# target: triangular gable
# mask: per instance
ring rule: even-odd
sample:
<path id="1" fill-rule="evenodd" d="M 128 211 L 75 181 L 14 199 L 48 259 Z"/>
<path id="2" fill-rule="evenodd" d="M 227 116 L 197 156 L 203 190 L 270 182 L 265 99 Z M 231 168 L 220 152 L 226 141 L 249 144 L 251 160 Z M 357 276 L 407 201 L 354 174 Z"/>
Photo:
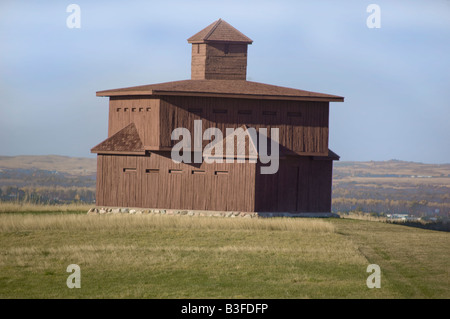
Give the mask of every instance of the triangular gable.
<path id="1" fill-rule="evenodd" d="M 256 161 L 259 157 L 258 150 L 259 133 L 256 129 L 247 127 L 246 125 L 242 125 L 242 126 L 234 130 L 234 133 L 227 135 L 223 139 L 211 142 L 207 147 L 211 148 L 211 152 L 205 151 L 204 149 L 204 158 L 207 159 L 227 159 L 225 158 L 243 160 L 247 159 Z M 215 154 L 216 150 L 220 150 L 220 145 L 222 148 L 222 154 Z M 268 140 L 269 147 L 270 149 L 270 143 Z M 211 156 L 206 154 L 211 153 Z"/>
<path id="2" fill-rule="evenodd" d="M 91 149 L 91 153 L 108 154 L 130 154 L 145 155 L 145 152 L 142 141 L 140 137 L 136 127 L 134 123 L 132 123 L 127 126 Z"/>

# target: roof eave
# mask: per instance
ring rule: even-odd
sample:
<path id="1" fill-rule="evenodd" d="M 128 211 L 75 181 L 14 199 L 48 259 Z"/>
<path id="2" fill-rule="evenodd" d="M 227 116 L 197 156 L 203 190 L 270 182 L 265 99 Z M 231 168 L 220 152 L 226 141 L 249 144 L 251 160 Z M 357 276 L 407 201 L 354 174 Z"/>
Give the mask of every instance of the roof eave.
<path id="1" fill-rule="evenodd" d="M 146 155 L 146 151 L 145 150 L 143 151 L 99 151 L 92 149 L 91 149 L 90 153 L 101 155 Z"/>
<path id="2" fill-rule="evenodd" d="M 154 95 L 153 92 L 153 90 L 139 91 L 121 91 L 120 89 L 118 90 L 111 90 L 97 91 L 96 94 L 97 97 L 101 97 L 120 96 L 139 95 Z"/>
<path id="3" fill-rule="evenodd" d="M 185 96 L 208 97 L 231 98 L 257 99 L 276 100 L 285 100 L 308 101 L 340 102 L 344 102 L 344 97 L 336 96 L 300 96 L 278 95 L 247 94 L 214 93 L 208 92 L 197 92 L 175 91 L 152 90 L 140 91 L 139 90 L 135 91 L 130 90 L 128 91 L 117 91 L 114 90 L 110 91 L 100 91 L 95 94 L 99 97 L 124 96 Z"/>
<path id="4" fill-rule="evenodd" d="M 205 40 L 201 39 L 203 40 L 188 40 L 188 43 L 193 44 L 200 44 L 207 43 L 205 44 L 214 43 L 218 43 L 235 44 L 246 44 L 251 45 L 253 42 L 253 40 L 247 41 L 238 41 L 220 40 Z"/>

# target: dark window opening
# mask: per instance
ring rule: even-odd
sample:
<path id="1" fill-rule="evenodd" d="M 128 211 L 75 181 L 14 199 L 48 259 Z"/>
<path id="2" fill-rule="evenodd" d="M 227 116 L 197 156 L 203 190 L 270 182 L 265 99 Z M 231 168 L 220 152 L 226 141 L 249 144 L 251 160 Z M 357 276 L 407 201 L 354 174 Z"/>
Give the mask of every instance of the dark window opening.
<path id="1" fill-rule="evenodd" d="M 152 109 L 149 107 L 147 107 L 146 110 L 148 112 Z"/>
<path id="2" fill-rule="evenodd" d="M 169 174 L 181 174 L 182 172 L 182 170 L 180 169 L 169 169 Z"/>
<path id="3" fill-rule="evenodd" d="M 148 173 L 159 173 L 159 169 L 146 169 L 145 172 Z"/>
<path id="4" fill-rule="evenodd" d="M 206 171 L 204 170 L 192 170 L 192 174 L 197 175 L 205 175 L 206 173 Z"/>
<path id="5" fill-rule="evenodd" d="M 136 168 L 123 168 L 123 172 L 128 173 L 132 173 L 136 172 Z"/>
<path id="6" fill-rule="evenodd" d="M 128 110 L 128 108 L 124 108 L 124 112 L 127 112 Z"/>
<path id="7" fill-rule="evenodd" d="M 200 114 L 203 113 L 203 109 L 199 108 L 192 108 L 188 109 L 188 112 L 196 114 Z"/>
<path id="8" fill-rule="evenodd" d="M 274 116 L 277 114 L 275 111 L 263 111 L 263 115 L 267 115 Z"/>
<path id="9" fill-rule="evenodd" d="M 300 117 L 302 116 L 301 112 L 287 112 L 287 116 L 290 117 Z"/>
<path id="10" fill-rule="evenodd" d="M 143 108 L 139 108 L 139 112 L 143 112 Z"/>
<path id="11" fill-rule="evenodd" d="M 250 110 L 238 110 L 238 114 L 243 115 L 251 115 L 252 113 L 252 111 Z"/>
<path id="12" fill-rule="evenodd" d="M 224 53 L 227 54 L 229 53 L 229 44 L 225 44 Z"/>
<path id="13" fill-rule="evenodd" d="M 116 111 L 119 112 L 121 111 L 121 108 L 117 108 Z"/>
<path id="14" fill-rule="evenodd" d="M 135 112 L 136 110 L 136 108 L 132 108 L 132 112 Z"/>
<path id="15" fill-rule="evenodd" d="M 215 109 L 214 108 L 213 113 L 218 114 L 226 114 L 227 112 L 227 110 L 225 109 Z"/>
<path id="16" fill-rule="evenodd" d="M 215 175 L 228 175 L 228 171 L 215 171 Z"/>

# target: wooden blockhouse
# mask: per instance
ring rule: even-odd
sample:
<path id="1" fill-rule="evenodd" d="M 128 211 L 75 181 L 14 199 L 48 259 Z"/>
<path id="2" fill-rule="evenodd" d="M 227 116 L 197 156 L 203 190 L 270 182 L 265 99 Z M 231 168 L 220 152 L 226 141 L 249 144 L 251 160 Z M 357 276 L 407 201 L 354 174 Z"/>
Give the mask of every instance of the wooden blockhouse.
<path id="1" fill-rule="evenodd" d="M 343 97 L 253 82 L 246 80 L 247 59 L 247 47 L 253 41 L 223 20 L 219 19 L 187 40 L 192 46 L 191 80 L 186 80 L 101 91 L 96 96 L 109 97 L 109 121 L 108 138 L 90 151 L 97 154 L 97 206 L 133 207 L 171 209 L 257 212 L 324 213 L 331 211 L 332 172 L 333 160 L 339 160 L 338 156 L 328 149 L 329 123 L 329 102 L 343 102 Z M 202 134 L 207 128 L 217 127 L 225 134 L 227 128 L 255 128 L 279 129 L 279 168 L 277 174 L 261 174 L 262 163 L 246 157 L 243 162 L 224 163 L 175 163 L 171 157 L 172 147 L 178 142 L 171 139 L 172 130 L 182 127 L 194 132 L 194 120 L 201 120 Z M 203 141 L 203 148 L 211 141 Z M 252 146 L 248 142 L 247 151 Z"/>

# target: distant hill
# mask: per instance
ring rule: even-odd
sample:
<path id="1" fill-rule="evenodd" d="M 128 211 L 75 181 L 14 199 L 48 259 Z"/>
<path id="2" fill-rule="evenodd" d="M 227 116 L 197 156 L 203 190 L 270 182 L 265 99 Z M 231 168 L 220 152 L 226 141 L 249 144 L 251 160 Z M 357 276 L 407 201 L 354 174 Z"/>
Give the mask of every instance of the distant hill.
<path id="1" fill-rule="evenodd" d="M 427 164 L 394 160 L 387 161 L 370 161 L 366 162 L 348 161 L 338 161 L 334 162 L 334 172 L 335 178 L 347 176 L 368 176 L 377 177 L 382 176 L 427 177 L 450 177 L 450 164 Z M 82 175 L 92 175 L 96 173 L 96 158 L 67 157 L 67 156 L 52 155 L 42 156 L 25 155 L 21 156 L 0 156 L 0 169 L 30 169 L 61 172 L 79 176 Z"/>
<path id="2" fill-rule="evenodd" d="M 21 202 L 46 204 L 81 203 L 95 203 L 96 172 L 96 158 L 81 158 L 51 155 L 48 156 L 0 156 L 0 202 Z"/>
<path id="3" fill-rule="evenodd" d="M 25 155 L 23 156 L 0 156 L 0 169 L 30 169 L 50 171 L 55 171 L 72 175 L 80 176 L 87 175 L 92 175 L 96 173 L 96 158 L 85 158 L 61 156 L 56 155 L 38 156 L 31 156 Z"/>
<path id="4" fill-rule="evenodd" d="M 335 162 L 333 172 L 333 203 L 332 208 L 334 212 L 345 212 L 354 211 L 376 213 L 381 214 L 400 213 L 418 216 L 426 216 L 431 217 L 435 216 L 448 217 L 450 213 L 450 164 L 427 164 L 394 160 L 389 161 L 351 162 Z"/>
<path id="5" fill-rule="evenodd" d="M 338 161 L 334 162 L 334 167 L 335 177 L 353 176 L 390 177 L 412 177 L 412 176 L 421 178 L 428 177 L 450 177 L 450 164 L 428 164 L 395 160 L 390 160 L 388 161 L 378 161 L 358 162 L 352 161 L 342 162 Z"/>

